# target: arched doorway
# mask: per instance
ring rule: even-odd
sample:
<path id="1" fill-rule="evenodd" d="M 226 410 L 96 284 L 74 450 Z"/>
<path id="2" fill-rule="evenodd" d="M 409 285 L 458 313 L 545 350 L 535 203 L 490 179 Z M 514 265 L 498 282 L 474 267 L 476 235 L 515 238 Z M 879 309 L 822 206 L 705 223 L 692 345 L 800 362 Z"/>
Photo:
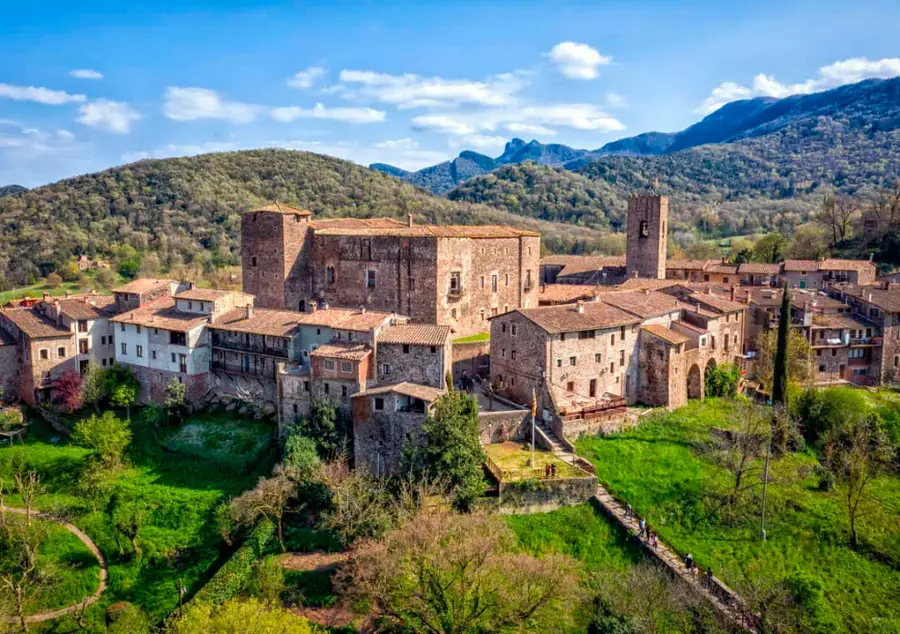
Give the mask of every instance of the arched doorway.
<path id="1" fill-rule="evenodd" d="M 707 363 L 706 366 L 705 373 L 710 371 L 709 370 L 717 367 L 717 363 L 715 359 L 714 358 L 710 358 Z"/>
<path id="2" fill-rule="evenodd" d="M 699 367 L 697 364 L 693 364 L 689 370 L 687 378 L 687 388 L 688 398 L 703 398 L 703 378 Z"/>

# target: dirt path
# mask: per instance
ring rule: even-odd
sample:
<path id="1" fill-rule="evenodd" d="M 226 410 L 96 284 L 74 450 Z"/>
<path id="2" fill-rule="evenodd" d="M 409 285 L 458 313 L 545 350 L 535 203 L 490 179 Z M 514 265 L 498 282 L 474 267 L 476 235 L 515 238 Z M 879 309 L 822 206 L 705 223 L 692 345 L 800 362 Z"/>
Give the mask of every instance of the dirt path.
<path id="1" fill-rule="evenodd" d="M 287 553 L 278 557 L 278 561 L 284 569 L 292 571 L 323 571 L 330 570 L 345 562 L 349 558 L 349 553 L 345 552 L 340 552 L 334 553 L 322 551 L 314 551 L 305 553 Z"/>
<path id="2" fill-rule="evenodd" d="M 91 596 L 80 602 L 68 607 L 24 617 L 27 623 L 36 623 L 51 620 L 76 611 L 97 602 L 107 588 L 108 578 L 108 572 L 106 559 L 93 541 L 85 533 L 75 526 L 67 522 L 61 521 L 47 514 L 33 511 L 31 515 L 42 520 L 55 522 L 77 537 L 91 552 L 95 557 L 100 565 L 99 584 L 98 588 Z M 26 516 L 26 509 L 9 507 L 0 507 L 3 511 Z M 6 617 L 6 623 L 19 623 L 18 617 Z"/>
<path id="3" fill-rule="evenodd" d="M 703 575 L 688 570 L 682 558 L 660 539 L 655 548 L 649 546 L 645 540 L 641 542 L 646 551 L 662 563 L 681 579 L 691 585 L 693 589 L 710 602 L 716 609 L 733 623 L 750 632 L 756 632 L 756 618 L 739 595 L 716 577 L 710 587 Z M 595 499 L 606 513 L 632 536 L 637 539 L 639 531 L 638 518 L 634 515 L 627 519 L 625 505 L 618 501 L 602 486 L 598 485 Z"/>

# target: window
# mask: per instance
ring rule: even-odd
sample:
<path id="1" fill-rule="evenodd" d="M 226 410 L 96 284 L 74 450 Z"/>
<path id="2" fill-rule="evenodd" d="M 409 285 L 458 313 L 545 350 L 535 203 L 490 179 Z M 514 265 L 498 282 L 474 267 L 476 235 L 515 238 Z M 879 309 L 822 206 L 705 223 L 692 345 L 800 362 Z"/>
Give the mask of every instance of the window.
<path id="1" fill-rule="evenodd" d="M 502 358 L 506 358 L 506 350 L 507 349 L 503 348 L 501 350 L 501 356 Z"/>
<path id="2" fill-rule="evenodd" d="M 79 341 L 79 353 L 82 354 L 88 354 L 89 348 L 89 343 L 86 339 L 84 340 Z"/>
<path id="3" fill-rule="evenodd" d="M 592 397 L 596 397 L 597 391 L 597 380 L 595 379 L 591 379 L 589 385 L 589 396 Z"/>
<path id="4" fill-rule="evenodd" d="M 511 324 L 511 334 L 512 336 L 516 336 L 517 334 L 517 325 L 513 324 L 512 326 Z"/>
<path id="5" fill-rule="evenodd" d="M 611 362 L 610 365 L 610 373 L 613 373 L 615 369 L 615 365 L 614 362 Z"/>
<path id="6" fill-rule="evenodd" d="M 102 366 L 107 366 L 107 359 L 103 358 L 105 359 L 102 359 Z"/>
<path id="7" fill-rule="evenodd" d="M 530 270 L 526 270 L 526 274 L 525 287 L 526 291 L 532 287 L 532 271 Z"/>
<path id="8" fill-rule="evenodd" d="M 341 371 L 345 373 L 349 373 L 352 372 L 352 363 L 345 361 L 341 363 Z"/>
<path id="9" fill-rule="evenodd" d="M 348 395 L 348 388 L 345 384 L 341 386 L 342 398 L 346 399 Z"/>
<path id="10" fill-rule="evenodd" d="M 613 346 L 615 345 L 616 338 L 615 334 L 612 334 L 611 337 L 610 341 L 610 345 Z"/>
<path id="11" fill-rule="evenodd" d="M 460 272 L 455 271 L 450 273 L 450 293 L 457 293 L 461 292 L 461 285 Z"/>
<path id="12" fill-rule="evenodd" d="M 861 348 L 856 348 L 848 350 L 848 358 L 855 359 L 865 358 L 865 349 Z"/>
<path id="13" fill-rule="evenodd" d="M 600 353 L 595 353 L 595 362 L 597 363 L 601 363 L 602 361 L 602 354 Z"/>
<path id="14" fill-rule="evenodd" d="M 121 354 L 123 355 L 127 355 L 127 344 L 124 342 L 122 342 L 121 345 Z"/>
<path id="15" fill-rule="evenodd" d="M 179 366 L 179 370 L 182 374 L 187 372 L 187 356 L 184 354 L 178 354 Z"/>
<path id="16" fill-rule="evenodd" d="M 366 287 L 373 290 L 376 286 L 376 272 L 373 270 L 367 270 Z"/>
<path id="17" fill-rule="evenodd" d="M 60 358 L 65 358 L 66 356 L 66 351 L 65 347 L 58 347 L 58 351 L 57 351 L 59 359 Z"/>
<path id="18" fill-rule="evenodd" d="M 568 383 L 567 381 L 567 388 L 566 388 L 568 392 L 574 392 L 575 390 L 575 384 L 573 381 L 569 381 Z"/>
<path id="19" fill-rule="evenodd" d="M 507 323 L 505 322 L 501 322 L 501 331 L 502 333 L 506 333 L 507 331 Z"/>
<path id="20" fill-rule="evenodd" d="M 620 354 L 619 363 L 620 367 L 625 365 L 625 351 L 621 349 Z"/>
<path id="21" fill-rule="evenodd" d="M 836 349 L 832 349 L 831 352 L 832 352 L 832 356 L 836 356 L 837 351 Z"/>
<path id="22" fill-rule="evenodd" d="M 309 392 L 310 390 L 310 382 L 308 381 L 304 381 L 303 384 L 303 388 L 305 392 Z"/>
<path id="23" fill-rule="evenodd" d="M 123 322 L 122 324 L 121 322 L 120 327 L 121 332 L 125 332 L 126 328 L 126 326 Z"/>
<path id="24" fill-rule="evenodd" d="M 256 267 L 257 265 L 257 260 L 256 256 L 252 256 L 251 259 L 251 265 L 252 267 Z M 255 216 L 254 219 L 255 221 Z"/>
<path id="25" fill-rule="evenodd" d="M 821 373 L 826 371 L 825 370 L 826 366 L 824 364 L 820 364 L 818 367 L 818 371 Z"/>
<path id="26" fill-rule="evenodd" d="M 189 301 L 188 304 L 188 308 L 189 310 L 193 310 L 193 305 L 192 301 Z"/>
<path id="27" fill-rule="evenodd" d="M 512 360 L 516 360 L 517 356 L 516 351 L 517 350 L 513 349 L 511 351 L 511 358 Z"/>
<path id="28" fill-rule="evenodd" d="M 152 360 L 156 360 L 157 358 L 157 351 L 153 350 L 152 352 L 151 350 L 151 358 Z"/>
<path id="29" fill-rule="evenodd" d="M 328 284 L 335 284 L 335 268 L 332 266 L 328 266 L 326 270 L 326 280 Z"/>
<path id="30" fill-rule="evenodd" d="M 575 366 L 577 360 L 575 356 L 571 356 L 570 358 L 569 356 L 569 365 L 571 366 Z"/>
<path id="31" fill-rule="evenodd" d="M 409 354 L 410 350 L 410 346 L 407 344 L 403 344 L 402 349 L 403 353 L 405 354 Z"/>
<path id="32" fill-rule="evenodd" d="M 623 325 L 620 329 L 620 338 L 624 343 L 625 335 L 625 328 Z"/>
<path id="33" fill-rule="evenodd" d="M 480 315 L 481 321 L 484 321 L 485 319 L 485 310 L 483 309 L 480 310 Z"/>
<path id="34" fill-rule="evenodd" d="M 137 345 L 136 348 L 136 356 L 139 358 L 143 358 L 143 349 L 142 345 Z"/>
<path id="35" fill-rule="evenodd" d="M 383 364 L 382 365 L 382 373 L 386 375 L 391 373 L 391 368 L 390 364 L 385 363 Z"/>
<path id="36" fill-rule="evenodd" d="M 180 332 L 170 332 L 169 343 L 172 345 L 178 345 L 183 346 L 187 345 L 186 333 Z"/>
<path id="37" fill-rule="evenodd" d="M 481 289 L 484 289 L 485 287 L 485 276 L 482 275 L 480 279 L 480 285 Z"/>
<path id="38" fill-rule="evenodd" d="M 498 290 L 498 275 L 496 274 L 492 274 L 491 281 L 492 288 L 492 292 L 496 293 Z"/>
<path id="39" fill-rule="evenodd" d="M 562 367 L 562 359 L 557 359 L 557 367 L 560 368 Z"/>
<path id="40" fill-rule="evenodd" d="M 436 346 L 430 346 L 430 351 L 433 355 L 434 354 L 438 351 L 437 350 Z"/>
<path id="41" fill-rule="evenodd" d="M 578 334 L 578 338 L 581 339 L 591 339 L 595 338 L 595 331 L 591 330 L 587 330 L 589 331 L 580 331 Z"/>
<path id="42" fill-rule="evenodd" d="M 330 359 L 326 359 L 324 362 L 324 368 L 331 371 L 335 370 L 335 361 Z"/>
<path id="43" fill-rule="evenodd" d="M 643 220 L 639 224 L 640 234 L 641 237 L 649 237 L 649 226 L 647 221 Z"/>
<path id="44" fill-rule="evenodd" d="M 171 353 L 171 363 L 173 363 L 173 364 L 177 362 L 177 356 L 175 352 Z"/>
<path id="45" fill-rule="evenodd" d="M 816 356 L 821 356 L 822 349 L 817 349 L 816 352 Z"/>
<path id="46" fill-rule="evenodd" d="M 416 288 L 415 287 L 415 278 L 411 276 L 408 280 L 409 291 L 411 292 L 415 292 Z"/>
<path id="47" fill-rule="evenodd" d="M 87 320 L 79 320 L 78 323 L 78 331 L 83 333 L 87 332 L 88 328 L 87 326 L 88 326 Z"/>
<path id="48" fill-rule="evenodd" d="M 451 316 L 453 320 L 457 319 L 457 314 L 458 316 L 457 310 L 456 308 L 452 308 L 451 311 Z M 495 311 L 497 310 L 495 309 L 494 309 Z"/>
<path id="49" fill-rule="evenodd" d="M 137 325 L 136 328 L 136 333 L 141 335 L 142 329 L 141 325 Z"/>
<path id="50" fill-rule="evenodd" d="M 509 286 L 509 273 L 505 274 L 505 286 Z"/>
<path id="51" fill-rule="evenodd" d="M 384 409 L 384 399 L 380 397 L 376 397 L 374 400 L 374 409 L 377 411 L 383 411 Z"/>

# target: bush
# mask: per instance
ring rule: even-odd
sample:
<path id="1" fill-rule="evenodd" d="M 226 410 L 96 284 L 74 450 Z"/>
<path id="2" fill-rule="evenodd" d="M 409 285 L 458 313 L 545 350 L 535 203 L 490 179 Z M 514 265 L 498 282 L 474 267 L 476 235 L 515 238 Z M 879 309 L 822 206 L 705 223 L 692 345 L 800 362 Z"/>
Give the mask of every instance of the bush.
<path id="1" fill-rule="evenodd" d="M 147 617 L 142 610 L 133 604 L 125 601 L 121 601 L 112 604 L 108 607 L 106 612 L 107 634 L 144 634 L 150 632 L 151 625 Z"/>
<path id="2" fill-rule="evenodd" d="M 735 364 L 722 364 L 715 367 L 707 369 L 705 379 L 705 393 L 707 397 L 737 397 L 738 385 L 740 377 L 740 368 Z"/>
<path id="3" fill-rule="evenodd" d="M 799 420 L 804 438 L 811 444 L 818 444 L 823 437 L 833 428 L 854 416 L 870 411 L 871 405 L 863 392 L 854 388 L 840 387 L 822 389 L 810 388 L 803 393 L 796 406 L 796 415 Z"/>
<path id="4" fill-rule="evenodd" d="M 121 464 L 123 455 L 131 440 L 131 431 L 127 422 L 117 418 L 113 412 L 107 411 L 101 416 L 93 415 L 83 420 L 76 425 L 73 436 L 75 442 L 91 449 L 98 460 L 107 468 L 118 468 Z"/>
<path id="5" fill-rule="evenodd" d="M 250 580 L 256 563 L 261 557 L 272 540 L 275 532 L 275 526 L 271 521 L 263 520 L 251 531 L 246 541 L 196 594 L 193 599 L 194 602 L 206 602 L 218 604 L 230 599 L 246 586 Z"/>

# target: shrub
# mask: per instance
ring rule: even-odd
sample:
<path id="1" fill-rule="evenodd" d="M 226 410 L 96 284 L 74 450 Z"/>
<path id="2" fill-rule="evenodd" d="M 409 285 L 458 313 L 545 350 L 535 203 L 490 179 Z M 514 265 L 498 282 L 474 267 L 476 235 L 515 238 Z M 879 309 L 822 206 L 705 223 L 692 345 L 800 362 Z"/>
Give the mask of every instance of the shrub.
<path id="1" fill-rule="evenodd" d="M 263 520 L 251 531 L 246 541 L 197 593 L 194 597 L 193 602 L 206 602 L 218 604 L 229 600 L 248 584 L 251 578 L 256 561 L 260 559 L 273 538 L 275 531 L 275 526 L 271 521 Z"/>
<path id="2" fill-rule="evenodd" d="M 150 632 L 151 625 L 147 617 L 142 610 L 133 604 L 125 601 L 121 601 L 112 604 L 107 608 L 106 617 L 108 634 L 144 634 Z"/>
<path id="3" fill-rule="evenodd" d="M 707 370 L 705 380 L 705 393 L 707 397 L 736 397 L 737 393 L 740 376 L 740 368 L 735 364 L 722 364 Z"/>
<path id="4" fill-rule="evenodd" d="M 75 442 L 91 449 L 98 460 L 107 468 L 118 468 L 122 462 L 122 457 L 131 440 L 131 431 L 127 422 L 117 418 L 113 412 L 107 411 L 101 416 L 93 415 L 83 420 L 76 425 L 73 436 Z"/>

